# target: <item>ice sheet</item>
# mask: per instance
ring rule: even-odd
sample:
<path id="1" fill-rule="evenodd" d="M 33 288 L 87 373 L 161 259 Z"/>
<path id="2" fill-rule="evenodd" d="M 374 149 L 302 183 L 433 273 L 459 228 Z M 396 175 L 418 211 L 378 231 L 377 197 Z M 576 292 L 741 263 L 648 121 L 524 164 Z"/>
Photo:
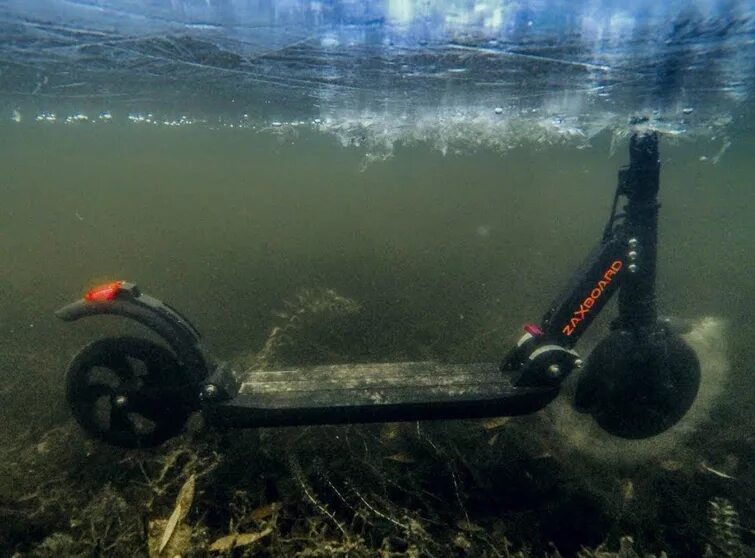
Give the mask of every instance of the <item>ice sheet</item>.
<path id="1" fill-rule="evenodd" d="M 346 145 L 367 143 L 377 155 L 389 153 L 396 141 L 432 141 L 445 150 L 472 143 L 503 147 L 523 141 L 569 141 L 581 144 L 603 129 L 623 130 L 631 116 L 646 115 L 655 127 L 675 136 L 724 128 L 751 97 L 755 80 L 755 7 L 746 0 L 598 1 L 541 0 L 537 1 L 285 0 L 0 0 L 0 106 L 5 120 L 79 123 L 121 121 L 175 126 L 194 123 L 284 131 L 303 124 L 338 135 Z"/>

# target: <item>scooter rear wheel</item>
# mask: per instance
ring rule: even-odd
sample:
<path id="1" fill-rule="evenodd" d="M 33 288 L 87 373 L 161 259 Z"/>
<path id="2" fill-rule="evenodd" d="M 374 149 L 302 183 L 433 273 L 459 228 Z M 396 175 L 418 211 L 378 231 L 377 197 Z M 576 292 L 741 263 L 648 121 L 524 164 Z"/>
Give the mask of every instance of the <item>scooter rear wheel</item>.
<path id="1" fill-rule="evenodd" d="M 77 422 L 90 435 L 113 445 L 129 448 L 155 446 L 178 434 L 191 413 L 191 407 L 187 403 L 187 381 L 174 354 L 164 347 L 146 339 L 125 336 L 97 340 L 84 347 L 74 358 L 67 370 L 65 380 L 67 401 Z"/>

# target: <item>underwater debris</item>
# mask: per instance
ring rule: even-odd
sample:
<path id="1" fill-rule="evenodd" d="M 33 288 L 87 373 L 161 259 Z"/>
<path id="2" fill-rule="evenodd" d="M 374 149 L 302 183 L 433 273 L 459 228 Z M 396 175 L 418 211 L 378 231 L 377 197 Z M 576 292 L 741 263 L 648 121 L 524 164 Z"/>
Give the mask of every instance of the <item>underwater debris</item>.
<path id="1" fill-rule="evenodd" d="M 249 514 L 249 518 L 255 522 L 259 522 L 268 518 L 276 514 L 282 507 L 280 502 L 274 502 L 269 504 L 258 507 Z"/>
<path id="2" fill-rule="evenodd" d="M 461 530 L 467 532 L 481 532 L 485 529 L 480 526 L 465 520 L 461 520 L 456 522 L 456 526 Z"/>
<path id="3" fill-rule="evenodd" d="M 141 547 L 143 532 L 139 516 L 133 513 L 133 509 L 122 493 L 111 484 L 106 484 L 100 491 L 92 495 L 88 505 L 78 511 L 74 511 L 70 520 L 71 533 L 56 532 L 47 537 L 31 555 L 55 558 L 62 556 L 107 556 L 120 555 L 123 549 L 137 549 Z"/>
<path id="4" fill-rule="evenodd" d="M 511 417 L 507 417 L 495 417 L 482 421 L 482 427 L 487 431 L 495 430 L 505 425 L 510 421 Z"/>
<path id="5" fill-rule="evenodd" d="M 153 544 L 150 544 L 150 556 L 160 556 L 166 548 L 170 541 L 172 542 L 170 555 L 180 554 L 186 547 L 192 530 L 182 523 L 186 518 L 193 502 L 195 489 L 196 476 L 192 474 L 179 491 L 174 509 L 171 515 L 165 523 L 163 533 L 159 541 L 157 552 L 153 554 Z M 162 525 L 163 520 L 157 520 L 150 523 L 150 531 L 158 532 L 158 526 Z M 184 543 L 180 545 L 179 540 Z M 174 538 L 174 534 L 178 535 Z"/>
<path id="6" fill-rule="evenodd" d="M 723 472 L 709 466 L 704 462 L 700 462 L 700 469 L 704 472 L 706 472 L 723 479 L 730 480 L 736 480 L 736 478 Z"/>
<path id="7" fill-rule="evenodd" d="M 329 520 L 335 525 L 344 537 L 348 537 L 345 529 L 343 525 L 327 507 L 327 505 L 321 502 L 316 496 L 314 492 L 305 479 L 300 465 L 296 457 L 292 455 L 289 462 L 292 473 L 298 482 L 300 487 L 308 502 L 321 514 Z"/>
<path id="8" fill-rule="evenodd" d="M 744 548 L 741 538 L 742 530 L 738 513 L 727 498 L 714 498 L 709 503 L 709 519 L 711 531 L 711 539 L 704 554 L 705 558 L 721 557 L 726 558 L 744 558 Z"/>
<path id="9" fill-rule="evenodd" d="M 634 484 L 631 479 L 624 479 L 621 483 L 621 488 L 622 498 L 625 504 L 626 503 L 634 499 L 635 495 L 635 489 Z"/>
<path id="10" fill-rule="evenodd" d="M 410 464 L 415 462 L 415 459 L 405 452 L 398 452 L 400 453 L 393 454 L 385 457 L 386 460 L 392 461 L 397 463 L 406 464 Z"/>
<path id="11" fill-rule="evenodd" d="M 587 549 L 583 549 L 577 554 L 577 558 L 641 558 L 641 556 L 634 548 L 635 540 L 630 536 L 624 536 L 620 538 L 618 551 L 608 551 L 604 549 L 604 545 L 601 545 L 597 548 L 593 550 Z M 657 556 L 657 558 L 667 558 L 667 554 L 662 550 Z M 656 558 L 655 554 L 643 554 L 644 558 Z"/>
<path id="12" fill-rule="evenodd" d="M 241 533 L 229 535 L 220 538 L 213 542 L 209 547 L 209 552 L 225 552 L 239 547 L 248 546 L 266 537 L 272 533 L 273 529 L 269 527 L 257 533 Z"/>

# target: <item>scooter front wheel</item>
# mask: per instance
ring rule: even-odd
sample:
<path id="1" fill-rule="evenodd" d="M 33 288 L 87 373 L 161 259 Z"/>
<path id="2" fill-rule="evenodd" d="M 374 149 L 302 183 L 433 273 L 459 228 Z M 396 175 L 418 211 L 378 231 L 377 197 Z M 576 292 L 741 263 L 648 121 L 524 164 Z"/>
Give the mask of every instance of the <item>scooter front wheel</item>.
<path id="1" fill-rule="evenodd" d="M 67 370 L 65 378 L 67 401 L 77 422 L 90 435 L 113 445 L 130 448 L 155 446 L 178 434 L 192 411 L 186 396 L 190 387 L 175 355 L 168 349 L 147 339 L 125 336 L 97 340 L 85 346 L 74 358 Z"/>
<path id="2" fill-rule="evenodd" d="M 679 336 L 660 326 L 651 336 L 641 339 L 632 332 L 621 330 L 614 331 L 595 348 L 588 359 L 586 368 L 579 380 L 575 401 L 578 410 L 591 413 L 599 426 L 611 434 L 628 439 L 639 439 L 654 436 L 670 428 L 684 416 L 695 400 L 700 384 L 700 364 L 694 352 Z"/>

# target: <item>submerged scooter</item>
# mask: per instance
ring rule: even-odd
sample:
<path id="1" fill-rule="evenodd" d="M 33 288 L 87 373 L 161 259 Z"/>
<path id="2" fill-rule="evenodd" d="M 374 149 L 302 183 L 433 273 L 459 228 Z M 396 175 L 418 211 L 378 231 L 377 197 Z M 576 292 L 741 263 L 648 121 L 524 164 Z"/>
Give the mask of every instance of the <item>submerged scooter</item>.
<path id="1" fill-rule="evenodd" d="M 58 310 L 55 315 L 67 322 L 98 314 L 112 314 L 135 320 L 153 331 L 164 343 L 137 337 L 110 337 L 91 342 L 75 356 L 65 375 L 67 401 L 78 423 L 90 435 L 123 448 L 154 446 L 180 433 L 190 414 L 200 409 L 211 425 L 248 427 L 468 418 L 532 413 L 550 404 L 571 372 L 582 367 L 575 398 L 576 409 L 591 414 L 603 430 L 631 440 L 653 436 L 673 426 L 691 407 L 700 384 L 700 366 L 695 354 L 668 322 L 658 319 L 655 289 L 660 161 L 656 133 L 634 133 L 629 141 L 629 165 L 621 169 L 610 217 L 599 242 L 562 293 L 550 307 L 539 325 L 524 325 L 524 334 L 500 364 L 448 364 L 421 362 L 317 366 L 283 370 L 236 373 L 225 363 L 215 361 L 201 344 L 199 331 L 179 311 L 141 291 L 134 283 L 120 281 L 93 288 L 83 298 Z M 573 347 L 615 292 L 619 291 L 618 314 L 607 337 L 600 342 L 584 363 Z M 619 213 L 620 199 L 626 202 Z"/>

